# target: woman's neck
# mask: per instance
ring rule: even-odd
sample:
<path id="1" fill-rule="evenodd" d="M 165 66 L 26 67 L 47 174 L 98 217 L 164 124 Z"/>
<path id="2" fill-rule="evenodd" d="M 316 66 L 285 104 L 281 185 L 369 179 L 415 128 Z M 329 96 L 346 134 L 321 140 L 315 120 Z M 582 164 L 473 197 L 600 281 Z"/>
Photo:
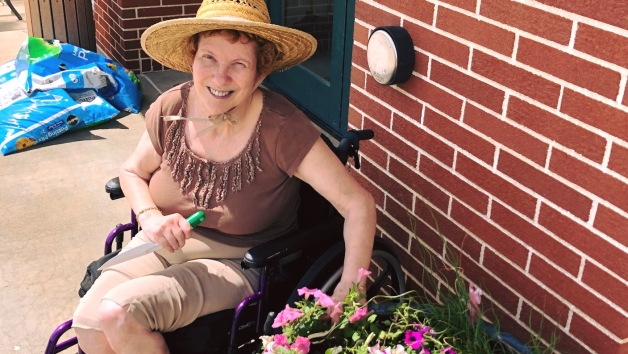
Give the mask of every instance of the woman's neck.
<path id="1" fill-rule="evenodd" d="M 248 100 L 229 110 L 226 113 L 233 116 L 237 119 L 237 124 L 223 123 L 214 130 L 210 131 L 207 135 L 213 136 L 226 134 L 227 135 L 234 135 L 243 130 L 249 130 L 251 124 L 251 120 L 256 121 L 259 114 L 258 104 L 257 97 L 263 94 L 257 88 L 251 95 Z M 192 86 L 188 99 L 187 117 L 192 117 L 196 118 L 209 117 L 209 111 L 202 101 L 198 97 Z M 194 124 L 196 126 L 201 129 L 207 126 L 207 125 L 203 123 L 198 125 Z"/>

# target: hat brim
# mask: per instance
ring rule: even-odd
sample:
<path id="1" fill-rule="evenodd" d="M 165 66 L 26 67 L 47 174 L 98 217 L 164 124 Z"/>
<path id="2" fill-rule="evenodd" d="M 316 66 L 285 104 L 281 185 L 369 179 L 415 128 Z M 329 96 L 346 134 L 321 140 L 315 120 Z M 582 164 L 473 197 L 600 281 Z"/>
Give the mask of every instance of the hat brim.
<path id="1" fill-rule="evenodd" d="M 188 38 L 195 34 L 210 30 L 231 29 L 254 34 L 259 36 L 276 44 L 278 50 L 282 55 L 273 66 L 272 71 L 281 71 L 301 63 L 314 54 L 317 46 L 316 39 L 308 33 L 287 27 L 270 24 L 248 21 L 226 20 L 187 18 L 163 21 L 150 27 L 141 35 L 141 44 L 144 51 L 156 61 L 170 68 L 185 72 L 191 72 L 189 60 L 186 50 L 186 45 Z"/>

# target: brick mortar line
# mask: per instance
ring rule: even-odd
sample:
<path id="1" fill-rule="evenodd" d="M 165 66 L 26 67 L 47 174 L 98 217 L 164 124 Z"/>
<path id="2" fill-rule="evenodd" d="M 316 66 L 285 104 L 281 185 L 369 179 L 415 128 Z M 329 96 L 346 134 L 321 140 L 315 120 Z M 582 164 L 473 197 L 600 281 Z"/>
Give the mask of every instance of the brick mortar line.
<path id="1" fill-rule="evenodd" d="M 532 308 L 538 312 L 547 320 L 559 328 L 565 329 L 565 332 L 574 339 L 573 334 L 549 316 L 541 309 L 535 305 L 523 299 L 525 297 L 506 283 L 501 283 L 503 285 Z M 601 325 L 593 320 L 576 308 L 577 312 L 591 324 L 599 329 L 611 339 L 617 342 L 621 342 L 621 340 L 613 334 L 608 331 Z M 513 317 L 511 313 L 504 308 L 494 299 L 488 295 L 484 295 L 487 297 L 495 304 L 499 307 L 502 313 L 510 315 L 514 320 L 526 329 L 529 329 L 528 325 L 519 320 L 518 317 Z M 421 261 L 414 257 L 414 255 L 408 252 L 408 255 L 416 262 L 422 266 L 430 274 L 436 277 L 433 272 Z M 487 274 L 495 279 L 500 279 L 497 276 L 470 257 L 468 258 L 482 268 Z M 389 233 L 382 229 L 381 232 L 389 236 L 391 240 L 401 246 Z M 398 226 L 402 227 L 404 226 L 398 224 L 392 215 L 382 210 L 383 213 L 392 218 L 392 219 Z M 437 255 L 438 254 L 423 242 L 419 241 L 428 249 Z M 456 246 L 452 244 L 450 246 L 461 253 L 465 253 Z M 420 284 L 416 278 L 409 273 L 406 274 L 419 284 Z M 442 262 L 450 264 L 440 257 L 436 257 Z M 577 341 L 586 348 L 589 348 L 583 342 Z M 575 307 L 570 305 L 570 314 Z M 528 277 L 533 281 L 538 281 L 534 277 Z M 537 333 L 530 329 L 529 331 L 532 335 Z M 463 278 L 470 282 L 469 278 L 462 275 Z M 552 293 L 550 289 L 544 289 L 551 293 Z M 567 304 L 571 304 L 567 301 L 563 301 Z M 571 323 L 567 322 L 567 327 Z M 556 296 L 560 299 L 565 300 L 558 296 Z M 539 285 L 543 287 L 544 283 Z M 440 276 L 436 278 L 440 280 Z M 427 225 L 432 230 L 431 226 Z"/>
<path id="2" fill-rule="evenodd" d="M 520 296 L 518 301 L 517 312 L 515 316 L 516 319 L 519 319 L 521 317 L 521 313 L 523 304 L 523 298 L 524 297 Z M 545 317 L 544 315 L 543 317 Z"/>
<path id="3" fill-rule="evenodd" d="M 568 333 L 570 330 L 571 322 L 573 318 L 574 308 L 575 307 L 570 307 L 569 309 L 566 326 L 565 325 L 565 329 Z"/>
<path id="4" fill-rule="evenodd" d="M 496 175 L 501 177 L 508 182 L 534 197 L 552 207 L 571 220 L 582 226 L 607 242 L 625 252 L 627 247 L 620 244 L 609 236 L 596 229 L 590 227 L 585 223 L 578 222 L 578 220 L 572 218 L 570 214 L 554 203 L 504 174 L 497 170 Z M 570 244 L 565 240 L 554 234 L 538 223 L 538 204 L 535 213 L 535 218 L 531 220 L 508 204 L 504 203 L 507 209 L 525 220 L 530 222 L 540 230 L 549 235 L 556 241 L 581 256 L 592 262 L 612 275 L 618 280 L 628 285 L 628 280 L 625 280 L 618 276 L 612 271 L 598 262 L 591 258 L 578 248 Z M 401 163 L 432 183 L 437 188 L 450 197 L 450 204 L 453 197 L 467 207 L 468 205 L 450 192 L 417 170 L 416 171 L 393 153 L 375 141 L 371 141 L 387 153 L 391 157 L 395 157 Z M 464 177 L 450 170 L 451 169 L 429 154 L 424 153 L 432 158 L 442 168 L 465 181 L 473 188 L 490 196 L 495 197 L 489 192 L 484 190 Z M 529 246 L 500 226 L 492 223 L 492 219 L 485 219 L 483 216 L 483 220 L 490 221 L 491 225 L 495 226 L 517 242 L 524 246 Z M 388 171 L 384 171 L 397 182 L 412 192 L 413 190 Z M 474 156 L 465 154 L 465 156 L 472 159 L 486 168 L 487 166 L 484 162 L 477 160 Z M 385 129 L 378 121 L 372 120 L 375 124 L 379 125 Z M 372 160 L 363 154 L 362 156 L 373 163 Z M 414 145 L 400 138 L 405 143 L 414 146 Z M 367 116 L 365 113 L 354 107 L 358 111 Z M 549 261 L 549 259 L 543 257 L 544 260 Z M 447 217 L 450 214 L 448 210 Z M 424 199 L 417 195 L 420 199 Z"/>
<path id="5" fill-rule="evenodd" d="M 541 43 L 552 48 L 573 56 L 596 64 L 609 69 L 623 73 L 628 73 L 628 68 L 623 67 L 618 65 L 576 50 L 569 52 L 567 46 L 560 45 L 554 42 L 522 30 L 482 16 L 476 17 L 473 13 L 446 3 L 439 3 L 439 5 L 461 14 L 474 18 L 521 36 L 527 39 L 533 40 L 538 43 Z M 469 46 L 479 47 L 496 54 L 503 55 L 495 52 L 490 49 L 468 40 L 457 36 L 451 33 L 434 26 L 428 26 L 423 22 L 417 20 L 404 14 L 384 6 L 377 3 L 372 3 L 373 7 L 379 8 L 379 9 L 392 14 L 399 14 L 398 16 L 409 22 L 444 36 L 455 41 L 463 44 Z"/>
<path id="6" fill-rule="evenodd" d="M 532 246 L 528 246 L 528 254 L 525 267 L 524 270 L 526 274 L 530 274 L 529 271 L 533 254 L 534 254 L 534 248 L 533 250 Z"/>
<path id="7" fill-rule="evenodd" d="M 515 61 L 518 53 L 518 49 L 521 35 L 519 33 L 515 33 L 515 38 L 513 46 L 513 50 L 511 55 L 510 58 L 511 61 Z"/>
<path id="8" fill-rule="evenodd" d="M 570 38 L 567 47 L 570 54 L 574 54 L 573 53 L 575 47 L 575 43 L 577 35 L 578 27 L 578 21 L 572 21 L 572 27 L 570 33 Z"/>
<path id="9" fill-rule="evenodd" d="M 617 103 L 620 104 L 622 103 L 625 93 L 626 86 L 626 82 L 628 78 L 628 75 L 624 74 L 621 74 L 620 83 L 620 87 L 616 100 Z"/>
<path id="10" fill-rule="evenodd" d="M 593 163 L 582 157 L 573 150 L 558 144 L 549 138 L 534 131 L 509 119 L 503 119 L 501 120 L 529 134 L 574 158 L 624 183 L 628 184 L 628 178 L 621 175 L 615 171 L 609 170 L 605 172 Z M 537 168 L 545 174 L 581 193 L 593 200 L 597 200 L 605 206 L 628 219 L 628 212 L 617 207 L 581 186 L 578 185 L 551 171 Z M 396 113 L 410 122 L 410 123 L 422 128 L 434 137 L 441 137 L 424 125 L 419 125 L 409 116 L 399 111 L 396 107 L 392 106 L 373 95 L 368 91 L 360 89 L 355 85 L 351 85 L 355 88 L 358 89 L 361 93 L 385 107 L 392 110 Z M 464 125 L 466 130 L 508 152 L 518 157 L 528 164 L 536 168 L 536 163 L 514 150 L 496 141 L 492 138 L 478 131 L 467 125 Z M 558 207 L 554 203 L 547 200 L 542 196 L 509 177 L 500 173 L 499 176 L 506 177 L 507 182 L 514 181 L 516 186 L 522 186 L 530 195 L 540 197 L 549 204 L 562 210 L 562 208 Z M 429 107 L 436 112 L 453 121 L 458 122 L 446 114 L 435 108 L 426 102 L 422 101 L 402 90 L 397 88 L 398 91 L 413 99 Z M 455 150 L 467 151 L 459 148 L 452 142 L 445 138 L 441 138 L 442 142 Z M 488 168 L 486 163 L 476 158 L 473 154 L 467 153 L 466 156 Z M 395 134 L 391 131 L 398 138 L 411 146 L 415 146 L 419 150 L 426 152 L 418 146 Z M 434 158 L 431 154 L 425 153 L 427 155 Z"/>
<path id="11" fill-rule="evenodd" d="M 576 277 L 579 281 L 582 281 L 582 279 L 584 271 L 586 260 L 587 259 L 583 257 L 581 260 L 581 262 L 579 268 L 578 273 Z"/>
<path id="12" fill-rule="evenodd" d="M 501 149 L 498 145 L 495 149 L 495 152 L 493 158 L 493 163 L 491 167 L 491 172 L 495 173 L 497 171 L 497 167 L 499 159 L 500 151 L 501 153 Z"/>
<path id="13" fill-rule="evenodd" d="M 550 163 L 553 149 L 554 146 L 552 142 L 548 145 L 548 149 L 545 164 L 544 162 L 543 169 L 545 173 L 546 171 L 546 173 L 550 171 L 549 168 Z"/>
<path id="14" fill-rule="evenodd" d="M 502 111 L 500 115 L 502 120 L 507 117 L 508 107 L 510 100 L 511 95 L 509 92 L 505 91 L 503 103 L 502 101 Z"/>
<path id="15" fill-rule="evenodd" d="M 479 260 L 479 264 L 483 266 L 484 264 L 484 259 L 486 247 L 484 244 L 482 244 L 480 252 Z"/>
<path id="16" fill-rule="evenodd" d="M 563 99 L 565 86 L 561 85 L 560 86 L 560 90 L 559 94 L 558 103 L 556 109 L 556 110 L 560 111 L 562 107 L 562 103 Z"/>
<path id="17" fill-rule="evenodd" d="M 610 159 L 611 152 L 613 144 L 613 142 L 609 140 L 608 139 L 607 144 L 603 157 L 603 160 L 601 164 L 601 170 L 605 172 L 609 171 L 608 166 Z"/>
<path id="18" fill-rule="evenodd" d="M 535 208 L 535 214 L 532 220 L 531 220 L 533 225 L 536 226 L 538 226 L 539 225 L 538 221 L 540 216 L 540 212 L 541 206 L 543 201 L 539 198 L 538 197 L 537 202 Z"/>
<path id="19" fill-rule="evenodd" d="M 566 304 L 591 324 L 607 335 L 611 339 L 619 343 L 627 341 L 618 337 L 573 304 L 565 299 L 531 274 L 527 273 L 515 264 L 495 250 L 488 244 L 481 243 L 490 249 L 499 257 L 520 271 L 539 286 L 554 296 L 560 301 Z M 579 284 L 599 299 L 606 303 L 622 315 L 628 316 L 628 312 L 620 308 L 596 292 L 585 284 Z M 386 215 L 401 228 L 405 231 L 412 232 L 402 225 L 391 215 L 385 211 L 381 211 Z M 472 257 L 469 257 L 471 261 L 477 264 L 492 277 L 496 279 L 500 279 L 488 269 L 475 261 Z M 510 285 L 503 283 L 501 284 L 506 287 L 515 294 L 524 297 L 519 292 L 514 290 Z M 455 245 L 450 243 L 449 246 L 468 256 L 469 255 Z M 467 232 L 465 228 L 458 224 L 456 220 L 451 219 L 449 220 Z M 433 250 L 419 239 L 424 246 L 435 254 L 440 254 Z M 408 253 L 413 259 L 421 264 L 423 264 L 412 255 L 409 251 Z M 425 225 L 433 231 L 437 231 L 419 219 Z M 561 328 L 559 324 L 555 323 L 551 318 L 546 318 Z M 544 312 L 534 306 L 533 307 L 543 314 Z M 383 232 L 392 237 L 386 231 L 382 230 Z M 468 236 L 475 234 L 468 232 Z M 551 262 L 549 264 L 556 268 Z M 444 263 L 445 261 L 439 257 Z"/>

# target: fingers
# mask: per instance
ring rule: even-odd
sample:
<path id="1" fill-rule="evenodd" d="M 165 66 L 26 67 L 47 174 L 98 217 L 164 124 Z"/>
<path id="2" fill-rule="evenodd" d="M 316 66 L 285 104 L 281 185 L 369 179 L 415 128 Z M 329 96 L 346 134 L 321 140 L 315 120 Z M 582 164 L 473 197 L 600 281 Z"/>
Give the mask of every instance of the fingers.
<path id="1" fill-rule="evenodd" d="M 192 228 L 189 222 L 185 219 L 181 217 L 179 220 L 178 224 L 179 228 L 183 234 L 185 239 L 189 239 L 192 235 Z"/>
<path id="2" fill-rule="evenodd" d="M 159 237 L 154 241 L 156 242 L 164 249 L 170 253 L 173 253 L 174 251 L 167 239 L 163 237 Z"/>
<path id="3" fill-rule="evenodd" d="M 144 230 L 148 234 L 151 241 L 156 242 L 163 248 L 169 252 L 172 253 L 185 245 L 186 239 L 191 238 L 191 226 L 180 214 L 173 214 L 172 215 L 160 216 L 160 220 L 155 220 L 155 222 L 149 225 L 147 224 Z"/>
<path id="4" fill-rule="evenodd" d="M 182 231 L 178 228 L 171 228 L 164 236 L 165 239 L 168 243 L 170 247 L 173 251 L 180 249 L 185 243 L 185 236 Z"/>

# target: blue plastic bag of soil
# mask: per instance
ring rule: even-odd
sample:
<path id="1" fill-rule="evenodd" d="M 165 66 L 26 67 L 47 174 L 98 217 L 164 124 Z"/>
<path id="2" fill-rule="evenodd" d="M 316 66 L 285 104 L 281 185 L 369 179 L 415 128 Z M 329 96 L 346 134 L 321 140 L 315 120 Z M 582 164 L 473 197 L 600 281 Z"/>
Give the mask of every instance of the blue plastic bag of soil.
<path id="1" fill-rule="evenodd" d="M 141 102 L 141 86 L 140 82 L 133 72 L 127 70 L 117 63 L 101 55 L 70 44 L 62 44 L 57 41 L 48 41 L 34 37 L 29 37 L 18 53 L 15 66 L 19 81 L 26 92 L 50 90 L 56 88 L 61 88 L 70 93 L 75 90 L 94 89 L 98 95 L 106 100 L 119 110 L 135 113 L 139 113 Z"/>
<path id="2" fill-rule="evenodd" d="M 35 91 L 26 96 L 11 102 L 4 106 L 0 105 L 0 153 L 4 155 L 25 149 L 56 137 L 68 131 L 99 124 L 112 118 L 120 112 L 106 101 L 97 95 L 97 91 L 84 89 L 69 94 L 62 89 L 52 89 L 47 91 Z M 0 93 L 4 90 L 0 84 Z"/>
<path id="3" fill-rule="evenodd" d="M 1 65 L 0 66 L 0 107 L 8 106 L 10 103 L 28 96 L 19 83 L 17 79 L 17 75 L 15 71 L 15 61 L 10 61 Z"/>

